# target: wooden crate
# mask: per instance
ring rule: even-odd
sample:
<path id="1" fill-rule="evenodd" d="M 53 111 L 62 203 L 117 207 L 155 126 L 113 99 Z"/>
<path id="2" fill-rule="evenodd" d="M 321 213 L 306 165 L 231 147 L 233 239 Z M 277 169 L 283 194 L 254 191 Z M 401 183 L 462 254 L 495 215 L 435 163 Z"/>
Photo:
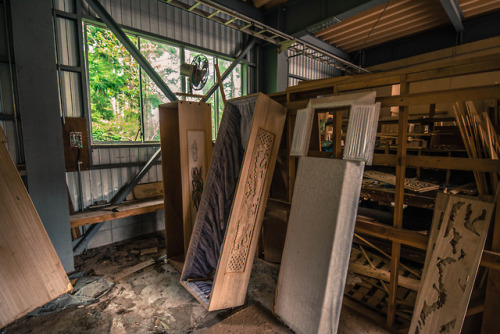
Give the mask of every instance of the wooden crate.
<path id="1" fill-rule="evenodd" d="M 351 272 L 350 275 L 354 275 L 360 279 L 351 280 L 353 284 L 346 284 L 344 292 L 345 296 L 374 310 L 386 316 L 388 308 L 388 297 L 387 288 L 389 283 L 369 276 Z M 404 325 L 409 325 L 415 302 L 417 295 L 417 291 L 399 286 L 397 292 L 397 298 L 396 321 Z M 365 253 L 369 256 L 370 264 L 360 249 L 353 247 L 350 258 L 350 264 L 357 264 L 369 267 L 373 266 L 378 269 L 389 273 L 390 269 L 390 260 L 365 249 Z M 401 269 L 400 276 L 417 280 L 419 278 L 407 270 Z M 413 270 L 418 272 L 418 270 L 413 268 Z"/>
<path id="2" fill-rule="evenodd" d="M 210 311 L 239 306 L 244 303 L 249 279 L 270 186 L 286 115 L 286 108 L 261 93 L 255 95 L 233 100 L 227 102 L 222 119 L 206 184 L 180 282 Z"/>
<path id="3" fill-rule="evenodd" d="M 212 154 L 211 109 L 209 104 L 197 102 L 177 101 L 160 106 L 160 130 L 162 154 L 162 168 L 164 188 L 166 244 L 167 257 L 181 256 L 187 252 L 188 246 L 206 178 Z"/>

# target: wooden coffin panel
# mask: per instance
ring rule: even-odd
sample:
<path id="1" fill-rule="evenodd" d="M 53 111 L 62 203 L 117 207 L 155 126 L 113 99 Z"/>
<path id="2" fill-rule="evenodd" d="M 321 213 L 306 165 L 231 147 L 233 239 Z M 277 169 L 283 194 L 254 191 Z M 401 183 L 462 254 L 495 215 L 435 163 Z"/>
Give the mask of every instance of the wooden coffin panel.
<path id="1" fill-rule="evenodd" d="M 409 333 L 460 333 L 471 294 L 492 216 L 494 204 L 483 202 L 473 198 L 458 196 L 449 196 L 443 218 L 435 240 L 434 250 L 426 255 L 431 259 L 426 261 L 426 271 L 423 276 L 416 302 Z M 446 198 L 441 198 L 441 202 L 446 201 Z"/>
<path id="2" fill-rule="evenodd" d="M 274 311 L 295 333 L 336 333 L 339 319 L 347 273 L 364 166 L 364 162 L 304 157 L 300 157 L 287 232 L 276 292 Z"/>
<path id="3" fill-rule="evenodd" d="M 231 105 L 240 101 L 228 101 L 220 128 L 210 172 L 207 181 L 207 190 L 204 192 L 191 243 L 180 282 L 204 305 L 211 311 L 226 308 L 239 306 L 244 303 L 247 288 L 272 177 L 287 112 L 284 107 L 261 93 L 244 99 L 255 99 L 253 110 L 235 111 Z M 204 288 L 198 289 L 191 281 L 201 279 L 201 273 L 207 277 Z M 239 147 L 226 148 L 231 145 L 231 141 L 238 142 Z M 244 156 L 238 156 L 245 147 Z M 251 119 L 251 124 L 243 125 Z M 238 182 L 232 182 L 236 176 Z M 224 213 L 230 208 L 229 214 Z M 249 135 L 245 135 L 249 128 Z"/>
<path id="4" fill-rule="evenodd" d="M 0 126 L 0 328 L 64 293 L 72 289 L 72 287 L 34 206 L 11 158 L 5 145 L 5 136 Z"/>
<path id="5" fill-rule="evenodd" d="M 196 102 L 178 101 L 166 104 L 160 106 L 160 130 L 162 153 L 162 167 L 164 188 L 166 245 L 168 258 L 185 254 L 187 251 L 198 208 L 206 178 L 212 154 L 211 125 L 211 109 L 209 104 Z"/>

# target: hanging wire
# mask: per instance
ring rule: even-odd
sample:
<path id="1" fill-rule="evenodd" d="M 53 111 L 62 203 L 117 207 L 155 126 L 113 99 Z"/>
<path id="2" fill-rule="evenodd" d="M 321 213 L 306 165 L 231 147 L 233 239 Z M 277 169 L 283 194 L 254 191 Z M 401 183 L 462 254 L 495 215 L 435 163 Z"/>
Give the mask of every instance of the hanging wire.
<path id="1" fill-rule="evenodd" d="M 362 51 L 363 51 L 366 44 L 366 43 L 373 32 L 375 28 L 381 19 L 387 9 L 389 4 L 390 4 L 391 0 L 388 0 L 383 10 L 379 16 L 377 20 L 366 37 L 363 43 L 361 48 L 358 51 L 355 56 L 353 61 L 353 63 L 357 56 L 358 58 L 359 56 L 359 66 L 361 66 L 361 58 L 360 56 Z"/>

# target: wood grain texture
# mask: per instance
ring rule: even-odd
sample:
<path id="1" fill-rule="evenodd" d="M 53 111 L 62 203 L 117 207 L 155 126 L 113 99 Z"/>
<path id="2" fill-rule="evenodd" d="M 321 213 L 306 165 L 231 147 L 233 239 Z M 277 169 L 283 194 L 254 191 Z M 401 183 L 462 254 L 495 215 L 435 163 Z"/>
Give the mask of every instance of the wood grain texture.
<path id="1" fill-rule="evenodd" d="M 492 215 L 494 205 L 471 198 L 452 196 L 448 200 L 441 227 L 438 233 L 435 246 L 430 259 L 423 278 L 414 311 L 409 333 L 460 333 L 472 290 Z"/>
<path id="2" fill-rule="evenodd" d="M 307 157 L 300 158 L 279 277 L 276 291 L 274 313 L 297 333 L 335 333 L 337 329 L 348 266 L 364 164 L 356 161 L 337 160 Z"/>
<path id="3" fill-rule="evenodd" d="M 197 167 L 195 174 L 198 186 L 197 190 L 201 193 L 212 155 L 211 124 L 211 110 L 209 104 L 196 102 L 177 101 L 160 106 L 160 130 L 162 153 L 162 166 L 164 189 L 165 213 L 165 226 L 167 253 L 168 258 L 182 254 L 187 252 L 196 215 L 192 201 L 193 185 L 192 168 Z M 190 142 L 190 135 L 201 133 L 201 143 L 199 136 L 195 136 L 197 140 L 196 143 Z M 194 149 L 199 157 L 196 162 L 196 167 L 191 162 Z"/>
<path id="4" fill-rule="evenodd" d="M 139 184 L 134 187 L 133 192 L 135 199 L 145 199 L 149 198 L 149 199 L 163 196 L 163 182 L 153 182 L 151 183 Z"/>
<path id="5" fill-rule="evenodd" d="M 124 205 L 113 207 L 113 210 L 98 210 L 85 212 L 79 212 L 70 216 L 70 223 L 72 228 L 103 222 L 115 219 L 123 218 L 153 212 L 164 208 L 163 198 L 159 200 L 153 200 L 130 204 L 125 203 Z"/>
<path id="6" fill-rule="evenodd" d="M 0 328 L 64 293 L 72 289 L 71 285 L 31 200 L 4 143 L 4 133 L 0 127 L 0 172 Z"/>
<path id="7" fill-rule="evenodd" d="M 286 109 L 264 95 L 259 95 L 256 104 L 246 152 L 244 157 L 230 216 L 219 262 L 214 280 L 209 309 L 214 310 L 238 306 L 244 303 L 259 234 L 261 227 L 279 147 L 281 137 L 286 117 Z M 231 268 L 231 259 L 244 254 L 244 265 L 236 272 L 232 270 L 228 272 L 227 267 Z"/>

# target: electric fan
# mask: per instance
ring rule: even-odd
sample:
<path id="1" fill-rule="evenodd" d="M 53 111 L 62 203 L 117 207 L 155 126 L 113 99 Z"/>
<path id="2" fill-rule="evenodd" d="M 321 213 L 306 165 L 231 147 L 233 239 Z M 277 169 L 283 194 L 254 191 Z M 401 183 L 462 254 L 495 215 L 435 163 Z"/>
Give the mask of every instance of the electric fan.
<path id="1" fill-rule="evenodd" d="M 196 90 L 201 90 L 206 83 L 209 75 L 209 63 L 207 57 L 203 55 L 197 55 L 192 60 L 191 64 L 185 63 L 181 64 L 180 71 L 181 75 L 185 76 L 189 78 L 190 88 Z"/>

